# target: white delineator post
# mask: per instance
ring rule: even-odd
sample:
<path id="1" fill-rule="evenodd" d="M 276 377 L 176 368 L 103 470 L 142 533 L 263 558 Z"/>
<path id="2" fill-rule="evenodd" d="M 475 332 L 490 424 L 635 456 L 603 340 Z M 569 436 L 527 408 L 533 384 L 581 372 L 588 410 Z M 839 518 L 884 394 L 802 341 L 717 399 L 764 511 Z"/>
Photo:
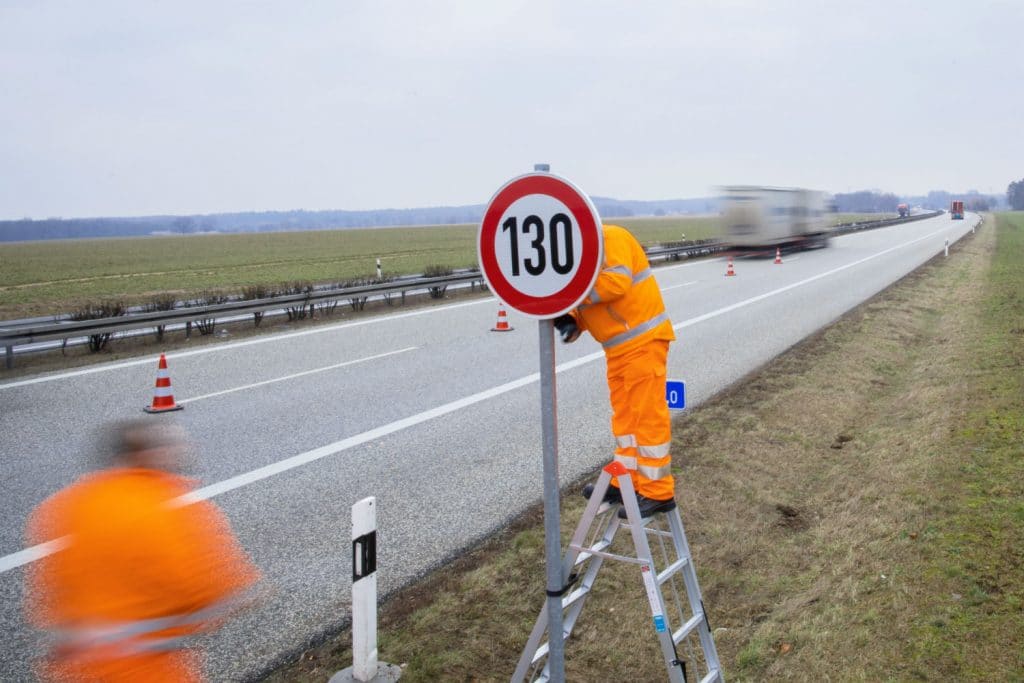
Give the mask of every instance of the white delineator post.
<path id="1" fill-rule="evenodd" d="M 380 280 L 382 279 L 382 271 L 380 258 L 376 258 L 376 263 L 377 279 Z"/>
<path id="2" fill-rule="evenodd" d="M 947 239 L 945 240 L 944 249 L 944 256 L 948 258 L 949 250 L 949 240 Z"/>
<path id="3" fill-rule="evenodd" d="M 353 666 L 335 674 L 328 683 L 346 683 L 354 681 L 365 683 L 376 683 L 398 681 L 401 667 L 378 661 L 377 638 L 377 581 L 376 577 L 377 549 L 376 497 L 369 497 L 359 501 L 352 506 L 352 615 Z"/>
<path id="4" fill-rule="evenodd" d="M 352 509 L 352 560 L 353 564 L 352 593 L 353 673 L 356 680 L 369 681 L 376 675 L 378 662 L 376 631 L 376 599 L 377 591 L 376 568 L 376 497 L 370 497 L 357 502 Z"/>

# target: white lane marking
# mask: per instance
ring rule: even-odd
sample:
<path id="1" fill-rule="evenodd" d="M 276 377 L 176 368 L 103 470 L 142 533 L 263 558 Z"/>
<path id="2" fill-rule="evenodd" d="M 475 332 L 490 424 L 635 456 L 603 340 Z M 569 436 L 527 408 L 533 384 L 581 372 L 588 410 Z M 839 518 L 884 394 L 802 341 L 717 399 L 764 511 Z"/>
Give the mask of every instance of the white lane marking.
<path id="1" fill-rule="evenodd" d="M 409 312 L 371 318 L 299 331 L 272 335 L 264 337 L 187 351 L 169 353 L 165 354 L 168 359 L 175 359 L 209 353 L 224 351 L 252 345 L 317 334 L 353 327 L 423 315 L 441 310 L 448 310 L 494 302 L 493 297 L 476 301 L 433 307 Z M 158 355 L 134 360 L 108 364 L 77 370 L 47 375 L 0 385 L 0 390 L 119 369 L 141 365 L 158 363 Z"/>
<path id="2" fill-rule="evenodd" d="M 267 385 L 343 367 L 386 357 L 417 349 L 419 347 L 409 347 L 397 350 L 326 366 L 242 386 L 184 399 L 177 400 L 177 404 L 183 404 Z"/>
<path id="3" fill-rule="evenodd" d="M 783 257 L 783 262 L 786 263 L 795 261 L 800 259 L 802 257 L 798 256 L 785 256 L 787 257 Z"/>
<path id="4" fill-rule="evenodd" d="M 385 436 L 501 395 L 539 381 L 539 372 L 530 375 L 362 433 L 195 490 L 175 500 L 173 504 L 184 505 L 213 497 Z M 896 250 L 930 238 L 946 230 L 942 229 L 831 270 L 673 325 L 674 331 L 686 328 L 869 261 Z M 63 538 L 0 557 L 0 573 L 37 560 L 58 550 Z M 561 373 L 590 363 L 604 357 L 604 351 L 598 351 L 556 366 L 556 372 Z"/>
<path id="5" fill-rule="evenodd" d="M 884 250 L 858 260 L 833 269 L 767 292 L 696 317 L 675 325 L 673 329 L 677 330 L 697 324 L 782 293 L 854 267 L 899 249 L 933 237 L 948 228 L 944 228 Z"/>
<path id="6" fill-rule="evenodd" d="M 64 548 L 69 538 L 65 536 L 57 539 L 33 546 L 17 552 L 1 557 L 0 558 L 0 574 L 23 565 L 33 562 L 47 556 Z"/>
<path id="7" fill-rule="evenodd" d="M 662 288 L 661 289 L 662 292 L 695 284 L 698 282 L 696 281 L 693 281 L 675 285 Z"/>

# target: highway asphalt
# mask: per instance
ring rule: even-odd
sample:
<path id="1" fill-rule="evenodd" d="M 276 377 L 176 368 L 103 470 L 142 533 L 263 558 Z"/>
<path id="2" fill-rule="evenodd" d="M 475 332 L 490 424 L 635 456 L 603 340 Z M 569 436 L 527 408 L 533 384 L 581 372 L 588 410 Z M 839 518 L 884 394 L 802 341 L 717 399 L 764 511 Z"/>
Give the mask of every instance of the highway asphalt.
<path id="1" fill-rule="evenodd" d="M 346 622 L 350 595 L 350 511 L 353 503 L 368 495 L 378 497 L 379 588 L 385 594 L 440 566 L 542 498 L 537 323 L 509 311 L 512 332 L 494 333 L 498 303 L 487 297 L 347 323 L 305 329 L 168 355 L 174 395 L 186 410 L 149 418 L 181 424 L 194 440 L 193 474 L 202 482 L 197 495 L 211 497 L 225 511 L 241 541 L 265 575 L 270 597 L 205 640 L 211 681 L 249 680 L 316 638 Z M 979 220 L 952 221 L 946 216 L 837 238 L 828 249 L 786 255 L 782 266 L 769 259 L 737 259 L 735 277 L 727 277 L 724 258 L 658 267 L 655 272 L 678 336 L 669 356 L 669 377 L 686 381 L 688 406 L 693 408 L 943 251 L 945 239 L 954 244 Z M 0 522 L 0 680 L 28 680 L 38 640 L 21 615 L 23 566 L 34 554 L 23 541 L 24 520 L 40 501 L 93 467 L 98 436 L 112 420 L 139 417 L 152 397 L 157 362 L 153 357 L 0 383 L 0 437 L 3 474 Z M 588 336 L 573 345 L 557 344 L 560 475 L 565 485 L 606 462 L 613 448 L 602 351 Z M 686 491 L 683 473 L 682 512 L 699 504 L 701 491 Z"/>

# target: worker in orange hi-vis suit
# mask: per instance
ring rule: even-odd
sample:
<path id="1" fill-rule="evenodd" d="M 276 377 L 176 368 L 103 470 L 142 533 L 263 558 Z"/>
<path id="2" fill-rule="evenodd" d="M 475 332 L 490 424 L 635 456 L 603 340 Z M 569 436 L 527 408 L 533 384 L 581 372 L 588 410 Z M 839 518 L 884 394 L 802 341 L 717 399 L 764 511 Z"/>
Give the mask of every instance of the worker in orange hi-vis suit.
<path id="1" fill-rule="evenodd" d="M 575 342 L 583 331 L 588 331 L 604 347 L 612 413 L 612 429 L 617 445 L 614 459 L 629 468 L 642 516 L 674 509 L 674 481 L 671 472 L 671 423 L 666 397 L 666 369 L 668 346 L 675 336 L 658 287 L 642 247 L 626 229 L 613 225 L 603 225 L 604 263 L 591 292 L 576 309 L 553 320 L 564 343 Z M 621 502 L 621 494 L 614 479 L 604 499 L 614 503 Z M 587 484 L 583 495 L 590 497 L 594 486 Z M 625 510 L 620 508 L 619 515 L 625 517 Z"/>
<path id="2" fill-rule="evenodd" d="M 173 472 L 183 459 L 184 443 L 180 430 L 136 421 L 119 426 L 120 450 L 111 468 L 87 475 L 42 503 L 29 520 L 28 535 L 32 544 L 54 541 L 58 550 L 27 567 L 26 611 L 31 623 L 52 633 L 53 647 L 37 668 L 41 679 L 66 681 L 200 681 L 201 673 L 197 654 L 187 649 L 189 636 L 211 628 L 252 597 L 248 594 L 260 575 L 237 542 L 224 515 L 211 503 L 180 500 L 192 489 L 192 482 Z"/>

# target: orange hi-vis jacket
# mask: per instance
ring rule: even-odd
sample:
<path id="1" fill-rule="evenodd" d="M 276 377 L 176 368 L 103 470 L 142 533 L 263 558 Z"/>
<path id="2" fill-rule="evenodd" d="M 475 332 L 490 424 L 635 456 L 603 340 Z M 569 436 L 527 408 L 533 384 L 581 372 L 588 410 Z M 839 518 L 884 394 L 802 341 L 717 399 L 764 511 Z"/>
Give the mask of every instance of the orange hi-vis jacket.
<path id="1" fill-rule="evenodd" d="M 191 490 L 191 481 L 164 471 L 122 467 L 91 474 L 48 499 L 34 513 L 27 528 L 31 544 L 55 540 L 63 548 L 28 567 L 26 605 L 29 618 L 36 626 L 51 631 L 57 641 L 39 673 L 44 679 L 82 681 L 200 681 L 196 658 L 186 650 L 186 637 L 211 627 L 226 616 L 259 575 L 234 537 L 224 516 L 208 501 L 186 504 L 176 500 Z"/>
<path id="2" fill-rule="evenodd" d="M 637 493 L 650 499 L 663 500 L 673 498 L 675 486 L 671 468 L 671 420 L 665 396 L 666 369 L 668 345 L 675 337 L 661 294 L 642 247 L 628 231 L 619 226 L 605 225 L 603 229 L 604 243 L 604 263 L 591 292 L 573 313 L 579 327 L 588 331 L 604 347 L 607 364 L 607 375 L 612 411 L 612 430 L 616 440 L 615 459 L 631 471 L 631 478 Z"/>
<path id="3" fill-rule="evenodd" d="M 657 284 L 652 275 L 647 257 L 638 241 L 624 228 L 613 225 L 603 225 L 604 263 L 591 292 L 572 313 L 580 329 L 588 331 L 601 344 L 609 358 L 625 353 L 652 340 L 673 341 L 675 336 Z"/>

